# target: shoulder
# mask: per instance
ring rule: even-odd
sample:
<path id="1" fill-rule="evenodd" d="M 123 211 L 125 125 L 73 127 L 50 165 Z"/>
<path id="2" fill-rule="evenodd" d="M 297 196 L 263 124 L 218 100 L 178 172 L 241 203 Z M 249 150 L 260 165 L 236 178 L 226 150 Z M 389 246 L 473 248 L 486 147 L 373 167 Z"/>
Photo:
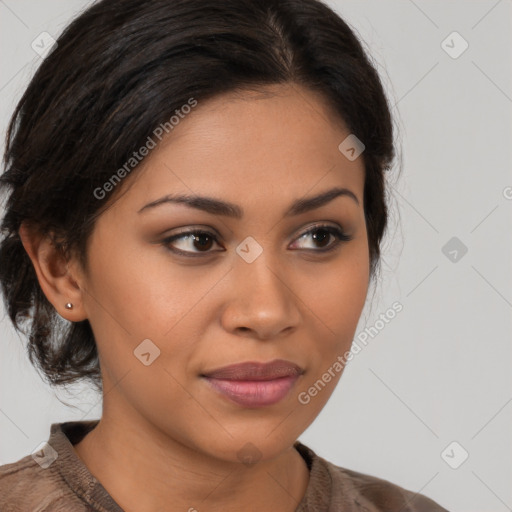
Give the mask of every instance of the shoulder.
<path id="1" fill-rule="evenodd" d="M 17 461 L 0 466 L 0 511 L 5 512 L 25 512 L 32 511 L 45 512 L 64 511 L 81 512 L 87 510 L 74 500 L 60 474 L 56 468 L 51 466 L 44 469 L 30 454 Z"/>
<path id="2" fill-rule="evenodd" d="M 303 508 L 298 511 L 314 509 L 317 503 L 330 512 L 340 511 L 357 512 L 449 512 L 427 496 L 406 489 L 382 478 L 341 467 L 334 464 L 317 455 L 313 450 L 299 442 L 295 444 L 310 469 L 310 489 Z"/>
<path id="3" fill-rule="evenodd" d="M 342 482 L 345 487 L 349 486 L 354 495 L 355 502 L 362 506 L 362 510 L 366 510 L 364 506 L 369 507 L 367 511 L 384 511 L 419 512 L 448 512 L 447 510 L 426 496 L 406 489 L 387 480 L 370 475 L 337 466 L 326 461 L 326 464 L 330 465 L 329 471 L 333 478 L 334 487 Z"/>

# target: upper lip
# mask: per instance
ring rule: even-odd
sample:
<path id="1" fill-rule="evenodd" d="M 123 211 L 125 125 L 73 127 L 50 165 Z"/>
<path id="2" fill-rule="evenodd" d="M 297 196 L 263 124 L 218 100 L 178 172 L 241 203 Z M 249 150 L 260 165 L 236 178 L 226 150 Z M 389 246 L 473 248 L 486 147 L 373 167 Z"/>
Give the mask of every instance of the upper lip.
<path id="1" fill-rule="evenodd" d="M 202 374 L 204 377 L 227 380 L 251 380 L 258 381 L 271 380 L 284 377 L 295 376 L 302 374 L 304 370 L 296 364 L 289 361 L 279 359 L 266 363 L 250 361 L 231 365 L 212 370 Z"/>

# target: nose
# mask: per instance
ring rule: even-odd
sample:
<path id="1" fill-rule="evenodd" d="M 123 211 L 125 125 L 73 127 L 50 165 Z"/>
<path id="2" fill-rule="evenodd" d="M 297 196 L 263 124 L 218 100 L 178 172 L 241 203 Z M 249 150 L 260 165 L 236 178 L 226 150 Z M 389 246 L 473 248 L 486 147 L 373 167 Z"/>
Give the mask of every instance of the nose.
<path id="1" fill-rule="evenodd" d="M 273 339 L 291 333 L 296 330 L 301 318 L 299 306 L 300 300 L 297 294 L 300 290 L 293 290 L 297 285 L 293 278 L 291 270 L 284 271 L 282 267 L 277 265 L 265 257 L 265 250 L 254 262 L 248 263 L 241 258 L 236 259 L 232 270 L 229 274 L 231 282 L 229 299 L 222 315 L 222 323 L 224 328 L 231 333 L 263 340 Z"/>

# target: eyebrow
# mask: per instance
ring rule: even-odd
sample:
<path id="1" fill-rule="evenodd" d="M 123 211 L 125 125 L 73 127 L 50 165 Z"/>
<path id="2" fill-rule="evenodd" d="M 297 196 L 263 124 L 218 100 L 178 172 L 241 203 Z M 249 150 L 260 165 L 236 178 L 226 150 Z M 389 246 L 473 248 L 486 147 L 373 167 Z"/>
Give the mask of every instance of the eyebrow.
<path id="1" fill-rule="evenodd" d="M 224 216 L 236 219 L 241 219 L 244 214 L 243 208 L 236 204 L 210 197 L 193 195 L 173 194 L 169 194 L 142 207 L 138 212 L 138 214 L 166 203 L 184 204 L 189 207 L 201 210 L 211 214 Z M 356 195 L 350 189 L 336 187 L 312 197 L 296 199 L 285 212 L 284 217 L 288 217 L 302 214 L 321 207 L 338 197 L 348 197 L 352 199 L 359 205 L 359 201 Z"/>

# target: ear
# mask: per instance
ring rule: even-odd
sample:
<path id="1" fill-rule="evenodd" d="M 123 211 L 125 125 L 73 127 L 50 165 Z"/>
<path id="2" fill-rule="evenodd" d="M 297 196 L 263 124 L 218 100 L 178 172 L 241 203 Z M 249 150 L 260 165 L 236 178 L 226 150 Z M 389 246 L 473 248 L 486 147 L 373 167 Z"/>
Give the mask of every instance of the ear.
<path id="1" fill-rule="evenodd" d="M 70 272 L 71 264 L 66 258 L 62 249 L 57 247 L 49 236 L 43 236 L 35 229 L 23 222 L 19 230 L 19 235 L 25 249 L 33 264 L 42 291 L 61 317 L 73 322 L 81 321 L 87 318 L 83 305 L 82 297 L 83 292 L 79 284 L 82 276 L 74 275 Z M 68 302 L 74 305 L 72 309 L 66 309 L 65 306 Z M 73 270 L 78 266 L 72 265 Z"/>

